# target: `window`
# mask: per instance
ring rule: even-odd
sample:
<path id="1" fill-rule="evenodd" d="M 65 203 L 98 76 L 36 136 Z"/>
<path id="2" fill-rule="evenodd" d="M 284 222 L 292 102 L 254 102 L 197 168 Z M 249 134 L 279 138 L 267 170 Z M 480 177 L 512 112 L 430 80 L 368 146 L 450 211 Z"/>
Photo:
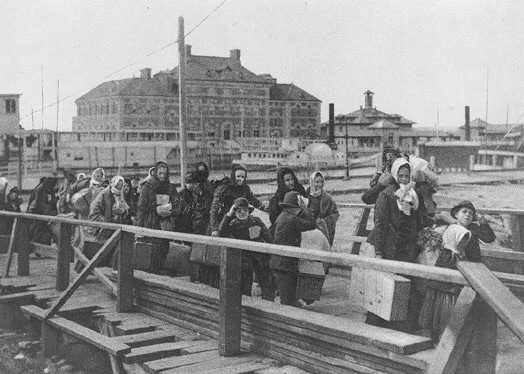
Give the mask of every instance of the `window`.
<path id="1" fill-rule="evenodd" d="M 6 99 L 5 102 L 5 108 L 6 113 L 16 113 L 16 100 L 12 99 Z"/>
<path id="2" fill-rule="evenodd" d="M 255 137 L 259 137 L 260 135 L 260 130 L 256 129 L 253 131 L 253 136 Z"/>
<path id="3" fill-rule="evenodd" d="M 230 140 L 230 131 L 228 130 L 224 130 L 223 137 L 224 140 Z"/>

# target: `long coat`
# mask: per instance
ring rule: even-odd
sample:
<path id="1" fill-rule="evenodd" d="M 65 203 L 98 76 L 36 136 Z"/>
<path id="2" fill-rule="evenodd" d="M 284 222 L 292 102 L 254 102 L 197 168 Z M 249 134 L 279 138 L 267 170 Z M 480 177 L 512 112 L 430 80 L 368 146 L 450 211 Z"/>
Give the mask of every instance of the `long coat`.
<path id="1" fill-rule="evenodd" d="M 376 254 L 382 254 L 384 259 L 412 262 L 416 262 L 418 251 L 416 246 L 418 233 L 422 228 L 422 211 L 420 207 L 410 215 L 406 215 L 397 207 L 397 199 L 394 194 L 398 188 L 397 184 L 393 183 L 380 193 L 377 200 L 374 211 L 374 228 L 368 238 L 368 242 L 374 246 Z"/>
<path id="2" fill-rule="evenodd" d="M 321 192 L 320 199 L 319 210 L 315 214 L 315 219 L 320 218 L 324 220 L 326 224 L 327 228 L 327 233 L 323 232 L 326 236 L 328 240 L 330 245 L 332 245 L 335 236 L 336 224 L 340 215 L 339 214 L 337 206 L 331 195 L 324 191 Z M 309 196 L 309 188 L 307 189 L 308 197 L 309 201 L 308 208 L 312 207 L 314 197 Z M 320 227 L 321 231 L 323 231 L 323 227 Z"/>
<path id="3" fill-rule="evenodd" d="M 142 185 L 142 188 L 137 206 L 136 226 L 160 230 L 161 228 L 161 221 L 166 219 L 173 220 L 176 229 L 176 221 L 179 222 L 181 214 L 180 203 L 180 198 L 175 186 L 169 182 L 168 176 L 164 182 L 160 182 L 157 178 L 153 177 Z M 158 215 L 156 209 L 157 205 L 156 198 L 156 194 L 164 194 L 169 195 L 171 204 L 173 208 L 171 217 L 162 217 Z"/>
<path id="4" fill-rule="evenodd" d="M 270 200 L 269 205 L 269 218 L 271 225 L 275 225 L 274 224 L 277 218 L 282 211 L 282 208 L 279 203 L 282 202 L 286 193 L 292 191 L 297 191 L 301 195 L 305 197 L 307 196 L 306 190 L 299 182 L 297 178 L 292 170 L 288 168 L 280 168 L 277 173 L 277 190 L 274 195 Z M 285 185 L 284 180 L 284 176 L 288 174 L 292 174 L 294 181 L 294 190 L 288 190 Z"/>

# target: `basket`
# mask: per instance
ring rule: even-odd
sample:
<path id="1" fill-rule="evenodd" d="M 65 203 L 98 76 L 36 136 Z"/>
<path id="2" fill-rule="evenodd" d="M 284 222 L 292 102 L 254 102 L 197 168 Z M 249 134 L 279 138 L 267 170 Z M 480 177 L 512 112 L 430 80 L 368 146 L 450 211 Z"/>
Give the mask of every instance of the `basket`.
<path id="1" fill-rule="evenodd" d="M 322 276 L 307 274 L 303 274 L 299 273 L 297 274 L 296 297 L 298 299 L 309 299 L 317 301 L 320 300 L 321 293 L 325 277 L 326 276 Z"/>

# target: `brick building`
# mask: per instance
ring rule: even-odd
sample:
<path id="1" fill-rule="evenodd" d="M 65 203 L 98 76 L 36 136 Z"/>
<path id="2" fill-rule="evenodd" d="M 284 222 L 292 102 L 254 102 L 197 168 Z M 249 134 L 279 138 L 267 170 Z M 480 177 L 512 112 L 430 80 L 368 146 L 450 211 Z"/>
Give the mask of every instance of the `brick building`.
<path id="1" fill-rule="evenodd" d="M 309 132 L 320 133 L 320 100 L 293 84 L 278 84 L 275 79 L 268 74 L 257 75 L 243 66 L 240 60 L 240 49 L 231 49 L 229 57 L 201 56 L 191 54 L 191 46 L 187 45 L 186 54 L 187 63 L 186 78 L 187 112 L 188 132 L 203 133 L 208 147 L 238 149 L 242 138 L 299 137 Z M 159 72 L 152 76 L 149 68 L 142 69 L 140 77 L 107 82 L 103 83 L 76 100 L 77 108 L 77 116 L 73 118 L 73 131 L 156 130 L 178 130 L 179 113 L 178 96 L 178 66 L 171 70 Z"/>

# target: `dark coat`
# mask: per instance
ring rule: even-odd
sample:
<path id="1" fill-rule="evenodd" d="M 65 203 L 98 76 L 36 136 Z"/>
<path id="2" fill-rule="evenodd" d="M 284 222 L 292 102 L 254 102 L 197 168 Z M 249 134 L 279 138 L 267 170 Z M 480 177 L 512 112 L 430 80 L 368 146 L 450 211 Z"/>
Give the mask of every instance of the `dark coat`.
<path id="1" fill-rule="evenodd" d="M 326 192 L 322 190 L 322 194 L 318 198 L 318 211 L 314 210 L 314 215 L 315 219 L 320 218 L 324 220 L 326 224 L 328 233 L 324 232 L 331 246 L 335 236 L 336 226 L 339 216 L 340 216 L 338 210 L 336 203 L 331 196 Z M 307 192 L 309 201 L 308 208 L 312 209 L 312 205 L 314 202 L 315 197 L 310 196 L 310 190 L 308 187 Z"/>
<path id="2" fill-rule="evenodd" d="M 270 199 L 269 206 L 269 217 L 271 225 L 275 225 L 274 224 L 277 218 L 282 211 L 282 209 L 279 203 L 282 202 L 286 193 L 291 191 L 286 188 L 284 181 L 284 176 L 287 174 L 292 174 L 294 181 L 294 187 L 293 191 L 297 191 L 301 195 L 305 197 L 307 196 L 305 188 L 300 184 L 297 178 L 292 170 L 288 168 L 280 168 L 277 173 L 277 190 L 273 197 Z"/>
<path id="3" fill-rule="evenodd" d="M 113 218 L 112 209 L 115 202 L 115 198 L 112 192 L 110 187 L 108 186 L 100 193 L 97 196 L 90 204 L 90 211 L 88 219 L 92 221 L 103 222 L 114 222 Z"/>
<path id="4" fill-rule="evenodd" d="M 479 239 L 485 243 L 490 243 L 494 242 L 496 238 L 495 234 L 487 222 L 480 225 L 478 222 L 472 222 L 467 228 L 471 233 L 471 238 L 465 251 L 468 261 L 477 262 L 481 262 L 481 254 L 480 250 Z"/>
<path id="5" fill-rule="evenodd" d="M 228 237 L 230 236 L 236 239 L 272 243 L 272 239 L 268 229 L 259 217 L 250 216 L 245 220 L 240 220 L 235 217 L 231 217 L 226 214 L 223 219 L 219 227 L 219 232 L 221 237 Z M 258 226 L 260 228 L 260 232 L 258 236 L 254 237 L 250 234 L 250 227 Z"/>
<path id="6" fill-rule="evenodd" d="M 422 211 L 420 207 L 410 215 L 406 215 L 400 211 L 397 205 L 397 200 L 394 194 L 398 188 L 398 184 L 391 184 L 379 194 L 374 211 L 374 228 L 368 238 L 368 242 L 375 246 L 375 254 L 382 254 L 384 259 L 412 262 L 416 262 L 418 251 L 416 244 L 418 233 L 422 228 Z"/>
<path id="7" fill-rule="evenodd" d="M 213 198 L 213 194 L 208 187 L 209 183 L 205 182 L 206 183 L 199 183 L 197 191 L 191 191 L 185 187 L 180 193 L 181 201 L 181 207 L 183 219 L 186 223 L 184 227 L 186 231 L 185 232 L 203 235 L 205 234 L 210 220 L 210 211 Z"/>
<path id="8" fill-rule="evenodd" d="M 181 213 L 180 198 L 175 186 L 169 182 L 169 171 L 167 174 L 166 180 L 162 182 L 156 177 L 149 178 L 142 186 L 137 207 L 137 213 L 135 225 L 142 227 L 160 230 L 161 228 L 161 221 L 168 219 L 174 221 L 175 229 L 178 223 L 180 223 Z M 165 194 L 170 196 L 170 201 L 172 205 L 172 216 L 164 218 L 158 215 L 156 209 L 156 194 Z"/>
<path id="9" fill-rule="evenodd" d="M 219 224 L 224 216 L 230 209 L 236 199 L 242 197 L 247 199 L 250 204 L 257 208 L 262 207 L 262 203 L 255 197 L 250 188 L 246 183 L 247 181 L 247 171 L 246 174 L 246 180 L 243 185 L 238 185 L 235 180 L 235 171 L 240 169 L 245 171 L 246 170 L 238 166 L 233 167 L 230 179 L 226 179 L 222 181 L 221 185 L 216 188 L 210 210 L 210 219 L 211 231 L 218 231 Z"/>
<path id="10" fill-rule="evenodd" d="M 275 226 L 274 243 L 284 245 L 300 247 L 301 243 L 301 232 L 311 230 L 317 226 L 313 214 L 309 209 L 301 210 L 298 214 L 294 214 L 286 209 L 284 209 L 275 222 Z M 276 270 L 291 272 L 296 272 L 297 270 L 298 260 L 295 258 L 275 255 L 271 255 L 270 260 L 270 268 Z"/>

